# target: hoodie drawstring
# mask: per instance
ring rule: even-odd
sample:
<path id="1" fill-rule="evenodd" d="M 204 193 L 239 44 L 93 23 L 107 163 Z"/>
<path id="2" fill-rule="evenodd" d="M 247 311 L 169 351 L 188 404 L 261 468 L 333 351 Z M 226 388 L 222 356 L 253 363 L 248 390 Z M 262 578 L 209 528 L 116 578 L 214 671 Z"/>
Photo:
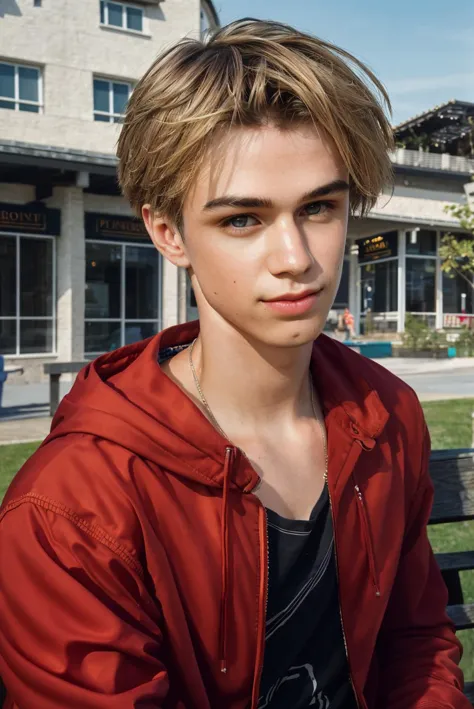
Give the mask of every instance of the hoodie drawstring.
<path id="1" fill-rule="evenodd" d="M 220 635 L 219 641 L 220 649 L 220 668 L 222 673 L 227 673 L 227 626 L 228 604 L 228 587 L 229 565 L 228 542 L 228 496 L 232 464 L 232 455 L 233 449 L 227 446 L 226 451 L 223 479 L 222 515 L 221 522 L 221 602 Z"/>

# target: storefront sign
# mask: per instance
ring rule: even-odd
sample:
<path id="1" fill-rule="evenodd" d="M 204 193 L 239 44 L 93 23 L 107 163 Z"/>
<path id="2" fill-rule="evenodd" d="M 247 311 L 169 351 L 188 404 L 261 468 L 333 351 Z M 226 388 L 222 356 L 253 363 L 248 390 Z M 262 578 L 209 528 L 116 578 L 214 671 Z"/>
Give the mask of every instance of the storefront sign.
<path id="1" fill-rule="evenodd" d="M 45 234 L 55 236 L 60 236 L 60 210 L 54 209 L 49 209 L 41 205 L 21 205 L 5 203 L 0 203 L 0 232 L 30 233 L 35 234 Z"/>
<path id="2" fill-rule="evenodd" d="M 396 257 L 398 254 L 398 232 L 395 231 L 384 234 L 374 236 L 363 239 L 357 241 L 359 252 L 358 259 L 360 263 L 365 262 L 365 263 L 385 258 Z"/>
<path id="3" fill-rule="evenodd" d="M 470 314 L 444 314 L 443 324 L 443 328 L 460 328 L 464 326 L 470 326 L 470 324 L 474 319 L 474 315 Z"/>
<path id="4" fill-rule="evenodd" d="M 96 213 L 85 213 L 85 232 L 86 238 L 128 241 L 145 240 L 149 240 L 148 234 L 142 221 L 133 217 Z"/>

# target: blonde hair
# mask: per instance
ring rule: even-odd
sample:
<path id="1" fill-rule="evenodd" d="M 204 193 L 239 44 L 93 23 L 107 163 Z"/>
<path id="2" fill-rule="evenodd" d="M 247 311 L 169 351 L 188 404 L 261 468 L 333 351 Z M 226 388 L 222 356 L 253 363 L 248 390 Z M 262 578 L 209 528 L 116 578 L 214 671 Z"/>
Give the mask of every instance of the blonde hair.
<path id="1" fill-rule="evenodd" d="M 393 149 L 393 133 L 385 112 L 390 110 L 390 101 L 382 84 L 364 64 L 341 48 L 277 22 L 246 19 L 231 23 L 202 40 L 184 39 L 161 55 L 138 83 L 130 99 L 118 144 L 119 181 L 124 194 L 138 213 L 145 204 L 179 224 L 184 200 L 192 186 L 213 138 L 221 128 L 236 126 L 259 126 L 271 123 L 283 128 L 310 122 L 323 128 L 332 138 L 349 172 L 351 188 L 350 197 L 352 213 L 364 215 L 370 210 L 384 186 L 391 182 L 392 172 L 389 151 Z"/>

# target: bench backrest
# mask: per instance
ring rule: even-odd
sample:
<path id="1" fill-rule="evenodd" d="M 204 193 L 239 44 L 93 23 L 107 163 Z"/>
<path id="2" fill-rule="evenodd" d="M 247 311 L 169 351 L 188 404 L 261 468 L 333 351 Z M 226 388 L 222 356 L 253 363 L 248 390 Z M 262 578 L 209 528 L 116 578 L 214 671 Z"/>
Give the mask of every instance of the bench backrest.
<path id="1" fill-rule="evenodd" d="M 474 519 L 474 450 L 463 450 L 461 451 L 433 451 L 430 462 L 430 474 L 434 484 L 435 494 L 433 508 L 430 523 L 435 524 L 449 522 L 457 522 Z"/>

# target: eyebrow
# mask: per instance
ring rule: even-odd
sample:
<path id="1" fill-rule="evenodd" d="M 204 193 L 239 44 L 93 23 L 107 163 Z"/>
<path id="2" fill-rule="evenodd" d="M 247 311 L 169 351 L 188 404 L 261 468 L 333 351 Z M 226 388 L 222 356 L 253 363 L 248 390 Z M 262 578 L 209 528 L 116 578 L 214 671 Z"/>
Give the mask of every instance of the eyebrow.
<path id="1" fill-rule="evenodd" d="M 210 211 L 224 207 L 245 208 L 272 208 L 274 205 L 270 199 L 254 197 L 247 197 L 232 195 L 225 195 L 209 201 L 204 205 L 203 211 Z M 337 192 L 348 191 L 350 187 L 349 183 L 344 180 L 334 180 L 307 193 L 300 199 L 301 203 Z"/>

